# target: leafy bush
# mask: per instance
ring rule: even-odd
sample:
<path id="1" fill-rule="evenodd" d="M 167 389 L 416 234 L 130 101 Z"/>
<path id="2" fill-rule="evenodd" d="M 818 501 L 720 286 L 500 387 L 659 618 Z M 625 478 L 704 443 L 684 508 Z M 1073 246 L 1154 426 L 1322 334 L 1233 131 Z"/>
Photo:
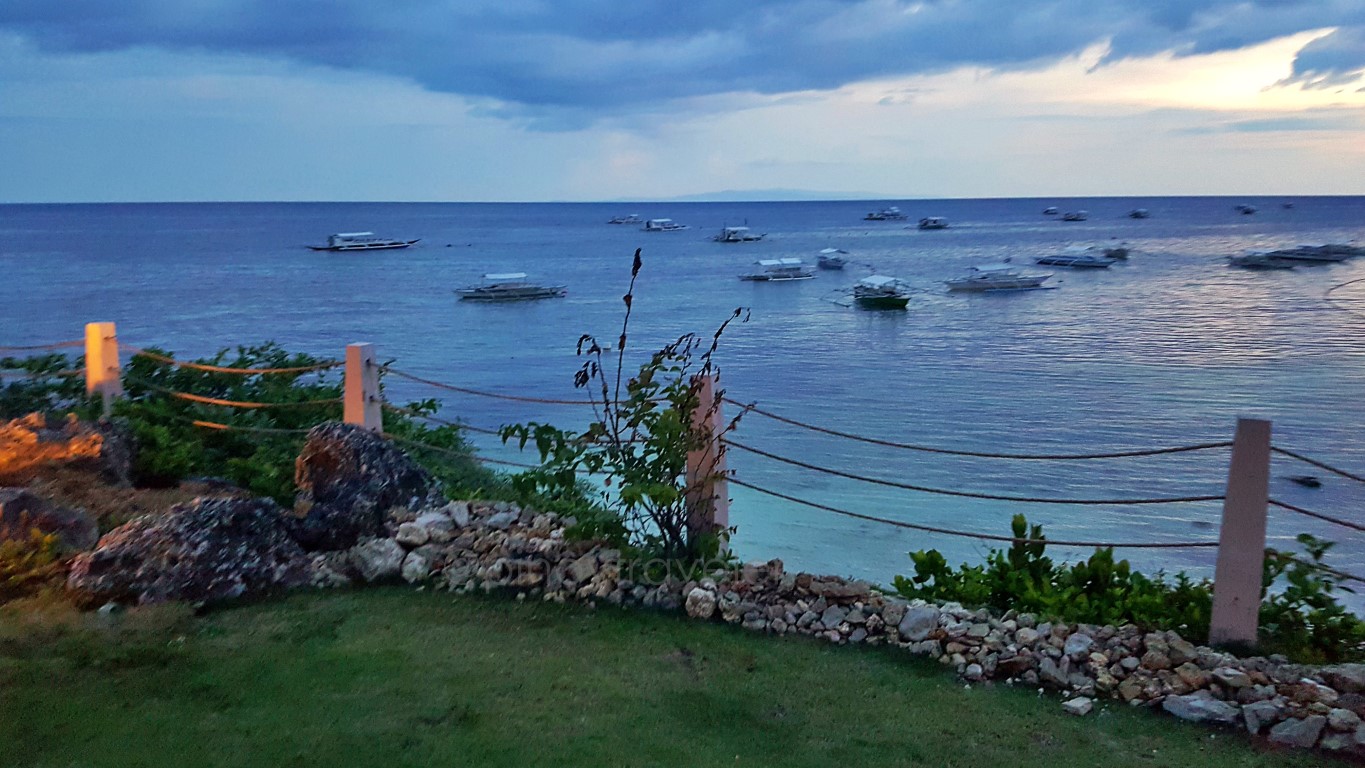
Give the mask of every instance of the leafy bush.
<path id="1" fill-rule="evenodd" d="M 1173 629 L 1194 640 L 1207 639 L 1211 614 L 1213 584 L 1178 573 L 1168 580 L 1163 572 L 1150 578 L 1132 570 L 1127 560 L 1115 561 L 1112 549 L 1098 549 L 1085 562 L 1056 564 L 1044 554 L 1046 545 L 1041 526 L 1029 526 L 1023 514 L 1012 519 L 1012 536 L 1017 540 L 1006 550 L 992 550 L 983 565 L 951 567 L 936 549 L 908 553 L 916 569 L 913 577 L 896 576 L 892 585 L 903 596 L 938 601 L 950 601 L 1002 611 L 1013 609 L 1069 622 L 1122 625 L 1128 622 L 1147 629 Z M 1332 545 L 1305 535 L 1298 537 L 1312 559 L 1306 561 L 1274 550 L 1267 550 L 1260 621 L 1262 651 L 1283 653 L 1302 662 L 1331 662 L 1365 658 L 1365 623 L 1338 603 L 1333 592 L 1349 590 L 1341 586 L 1339 576 L 1321 564 L 1322 556 Z M 1283 589 L 1274 589 L 1283 577 Z"/>
<path id="2" fill-rule="evenodd" d="M 1040 525 L 1029 526 L 1023 514 L 1012 518 L 1012 537 L 1031 541 L 1014 541 L 1008 550 L 993 550 L 982 565 L 970 566 L 963 564 L 954 571 L 936 549 L 909 553 L 916 570 L 913 577 L 896 576 L 893 586 L 905 596 L 989 607 L 1001 611 L 1013 609 L 1080 622 L 1099 624 L 1134 624 L 1167 628 L 1206 637 L 1211 609 L 1211 585 L 1178 573 L 1170 583 L 1161 572 L 1150 578 L 1132 570 L 1127 560 L 1115 561 L 1112 549 L 1100 549 L 1084 562 L 1057 565 L 1045 555 L 1045 538 Z"/>
<path id="3" fill-rule="evenodd" d="M 0 540 L 0 604 L 31 595 L 43 588 L 57 583 L 65 575 L 58 557 L 57 536 L 44 534 L 39 529 L 32 529 L 27 539 Z"/>
<path id="4" fill-rule="evenodd" d="M 1271 549 L 1267 550 L 1263 579 L 1262 602 L 1259 619 L 1266 651 L 1284 653 L 1307 663 L 1332 662 L 1365 658 L 1365 622 L 1345 609 L 1334 597 L 1335 592 L 1353 592 L 1342 584 L 1341 575 L 1322 564 L 1323 557 L 1335 544 L 1304 534 L 1296 538 L 1310 557 L 1306 560 Z M 1283 577 L 1284 589 L 1275 592 L 1270 590 Z"/>
<path id="5" fill-rule="evenodd" d="M 701 380 L 718 374 L 714 356 L 726 327 L 745 313 L 738 308 L 708 339 L 688 333 L 654 353 L 623 385 L 634 284 L 643 265 L 638 248 L 633 259 L 629 288 L 623 297 L 626 311 L 617 341 L 615 367 L 603 365 L 604 347 L 589 333 L 579 337 L 576 354 L 585 359 L 574 378 L 575 387 L 586 391 L 594 406 L 594 420 L 582 434 L 535 422 L 503 427 L 503 442 L 515 440 L 522 447 L 533 443 L 541 456 L 542 467 L 515 480 L 522 491 L 553 499 L 582 496 L 583 474 L 603 479 L 596 506 L 583 511 L 579 527 L 596 536 L 606 536 L 650 556 L 689 560 L 715 557 L 728 530 L 715 530 L 699 511 L 708 504 L 701 496 L 711 477 L 701 477 L 689 484 L 687 477 L 688 454 L 708 448 L 711 435 L 694 425 L 693 417 L 700 409 L 710 415 L 718 411 L 724 392 L 716 391 L 703 403 Z M 734 429 L 737 416 L 722 431 Z"/>
<path id="6" fill-rule="evenodd" d="M 92 418 L 98 414 L 99 405 L 86 398 L 84 378 L 78 375 L 60 376 L 56 373 L 80 370 L 84 364 L 83 356 L 69 358 L 61 352 L 27 357 L 0 357 L 0 369 L 36 375 L 30 378 L 0 378 L 0 419 L 14 419 L 35 412 L 47 414 L 73 412 L 82 418 Z"/>

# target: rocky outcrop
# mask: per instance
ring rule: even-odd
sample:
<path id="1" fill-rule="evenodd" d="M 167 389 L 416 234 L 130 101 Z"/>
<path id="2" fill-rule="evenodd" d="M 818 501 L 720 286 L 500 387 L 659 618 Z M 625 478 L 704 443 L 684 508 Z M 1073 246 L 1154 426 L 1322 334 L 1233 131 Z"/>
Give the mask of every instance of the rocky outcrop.
<path id="1" fill-rule="evenodd" d="M 101 538 L 94 550 L 74 558 L 68 576 L 68 588 L 87 602 L 156 603 L 176 600 L 202 602 L 256 595 L 309 583 L 311 560 L 287 532 L 279 506 L 266 499 L 203 499 L 171 508 L 165 515 L 138 517 Z"/>
<path id="2" fill-rule="evenodd" d="M 67 553 L 85 551 L 94 547 L 99 537 L 98 524 L 86 511 L 58 507 L 22 488 L 0 488 L 0 540 L 27 540 L 35 529 L 46 535 L 55 535 L 59 551 Z"/>
<path id="3" fill-rule="evenodd" d="M 299 492 L 293 514 L 288 521 L 290 531 L 297 541 L 307 550 L 334 550 L 347 549 L 363 539 L 393 534 L 396 523 L 390 522 L 391 510 L 417 509 L 440 499 L 440 485 L 427 472 L 381 436 L 352 425 L 329 423 L 313 428 L 296 463 L 295 477 Z"/>
<path id="4" fill-rule="evenodd" d="M 134 456 L 133 443 L 126 429 L 114 423 L 105 422 L 95 423 L 78 421 L 73 416 L 57 424 L 50 424 L 43 414 L 36 413 L 0 424 L 0 484 L 24 484 L 44 468 L 56 464 L 97 471 L 106 483 L 128 485 Z"/>

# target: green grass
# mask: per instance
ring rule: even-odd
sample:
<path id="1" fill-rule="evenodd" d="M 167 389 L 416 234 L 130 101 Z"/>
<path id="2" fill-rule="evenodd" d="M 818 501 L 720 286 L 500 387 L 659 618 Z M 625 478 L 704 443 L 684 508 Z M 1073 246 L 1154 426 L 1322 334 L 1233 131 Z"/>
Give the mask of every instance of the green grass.
<path id="1" fill-rule="evenodd" d="M 1216 732 L 1111 703 L 1084 720 L 1062 714 L 1057 700 L 1029 690 L 963 685 L 938 665 L 884 650 L 834 647 L 804 639 L 768 640 L 725 626 L 699 624 L 667 616 L 393 589 L 301 594 L 277 601 L 238 606 L 197 618 L 182 607 L 130 612 L 109 627 L 94 616 L 25 609 L 0 611 L 0 764 L 8 766 L 202 766 L 661 765 L 1190 766 L 1320 766 L 1321 757 L 1264 752 L 1233 730 Z"/>

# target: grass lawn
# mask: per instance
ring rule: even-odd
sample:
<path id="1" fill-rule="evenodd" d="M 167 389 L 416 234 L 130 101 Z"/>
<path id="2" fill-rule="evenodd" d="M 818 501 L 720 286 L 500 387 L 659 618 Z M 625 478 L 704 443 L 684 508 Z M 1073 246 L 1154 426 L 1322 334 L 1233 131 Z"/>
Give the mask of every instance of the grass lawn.
<path id="1" fill-rule="evenodd" d="M 236 606 L 196 618 L 179 607 L 129 612 L 109 627 L 93 615 L 0 611 L 0 764 L 7 766 L 386 766 L 482 765 L 1035 766 L 1321 766 L 1322 757 L 1265 751 L 1234 730 L 1215 732 L 1109 702 L 1085 719 L 1064 715 L 1056 698 L 1002 686 L 965 686 L 936 664 L 877 649 L 837 647 L 803 639 L 767 640 L 726 626 L 697 624 L 669 616 L 395 589 L 300 594 L 276 601 Z"/>

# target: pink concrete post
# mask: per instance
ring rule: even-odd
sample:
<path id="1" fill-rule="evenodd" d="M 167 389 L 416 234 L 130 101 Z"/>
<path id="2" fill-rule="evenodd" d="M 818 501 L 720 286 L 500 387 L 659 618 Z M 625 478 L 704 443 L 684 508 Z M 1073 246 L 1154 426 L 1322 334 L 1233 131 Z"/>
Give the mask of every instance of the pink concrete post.
<path id="1" fill-rule="evenodd" d="M 345 362 L 343 422 L 353 424 L 374 432 L 382 432 L 382 402 L 379 384 L 379 372 L 375 357 L 374 345 L 369 343 L 354 343 L 347 346 Z"/>
<path id="2" fill-rule="evenodd" d="M 112 399 L 123 394 L 121 379 L 121 369 L 115 323 L 111 322 L 86 323 L 85 330 L 85 363 L 87 396 L 93 396 L 99 392 L 103 401 L 103 414 L 106 418 L 111 415 Z"/>
<path id="3" fill-rule="evenodd" d="M 1271 437 L 1271 422 L 1262 420 L 1238 418 L 1224 503 L 1215 578 L 1209 642 L 1256 645 L 1266 533 Z"/>
<path id="4" fill-rule="evenodd" d="M 729 526 L 728 478 L 724 451 L 719 441 L 724 425 L 720 404 L 715 400 L 716 376 L 699 377 L 698 405 L 692 415 L 693 428 L 702 431 L 706 437 L 703 447 L 688 453 L 685 478 L 687 489 L 688 529 L 693 536 L 721 531 Z"/>

